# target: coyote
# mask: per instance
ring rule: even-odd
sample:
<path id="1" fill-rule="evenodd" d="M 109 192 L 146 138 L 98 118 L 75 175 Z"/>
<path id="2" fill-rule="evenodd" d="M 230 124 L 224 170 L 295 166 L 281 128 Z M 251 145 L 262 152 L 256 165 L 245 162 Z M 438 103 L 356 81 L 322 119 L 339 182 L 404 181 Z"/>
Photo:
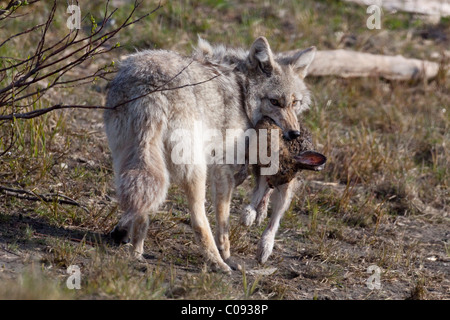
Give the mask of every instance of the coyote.
<path id="1" fill-rule="evenodd" d="M 255 126 L 257 122 L 265 116 L 273 120 L 282 131 L 283 137 L 289 141 L 301 135 L 297 115 L 309 107 L 310 95 L 303 81 L 316 52 L 314 47 L 288 55 L 274 55 L 265 37 L 258 37 L 248 50 L 227 48 L 223 45 L 213 46 L 201 38 L 191 57 L 185 57 L 175 52 L 163 50 L 147 50 L 130 55 L 122 63 L 117 75 L 109 87 L 104 120 L 107 137 L 112 156 L 118 200 L 124 213 L 111 236 L 118 242 L 130 238 L 135 257 L 142 258 L 143 246 L 149 224 L 149 214 L 157 210 L 166 198 L 170 182 L 177 184 L 186 194 L 194 234 L 206 258 L 214 269 L 229 272 L 236 267 L 230 256 L 229 225 L 230 201 L 236 183 L 235 174 L 242 171 L 244 164 L 227 160 L 223 154 L 215 154 L 215 161 L 206 161 L 211 155 L 211 150 L 206 150 L 204 136 L 195 133 L 195 123 L 200 122 L 219 133 L 232 129 L 242 132 Z M 272 216 L 280 217 L 289 205 L 296 183 L 295 179 L 273 191 L 274 209 Z M 190 139 L 182 140 L 181 147 L 192 152 L 199 161 L 174 162 L 174 150 L 180 147 L 180 139 L 174 139 L 173 135 L 178 129 L 192 134 Z M 216 233 L 214 238 L 205 211 L 206 184 L 209 178 L 216 219 Z M 272 250 L 273 242 L 262 246 L 264 251 L 258 259 L 263 263 Z"/>

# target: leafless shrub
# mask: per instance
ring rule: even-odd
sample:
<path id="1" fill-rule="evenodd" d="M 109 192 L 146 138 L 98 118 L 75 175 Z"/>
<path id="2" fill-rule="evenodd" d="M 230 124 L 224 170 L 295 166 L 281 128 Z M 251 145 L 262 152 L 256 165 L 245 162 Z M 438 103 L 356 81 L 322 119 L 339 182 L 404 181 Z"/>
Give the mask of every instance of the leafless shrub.
<path id="1" fill-rule="evenodd" d="M 26 57 L 17 56 L 13 57 L 0 57 L 0 121 L 11 121 L 15 119 L 29 119 L 37 117 L 56 109 L 79 108 L 101 108 L 101 106 L 73 105 L 67 105 L 59 104 L 40 109 L 32 108 L 50 89 L 58 90 L 70 87 L 76 87 L 89 84 L 98 79 L 107 79 L 110 74 L 114 72 L 113 64 L 103 66 L 92 72 L 78 76 L 72 76 L 76 74 L 81 74 L 76 71 L 86 67 L 95 58 L 114 50 L 120 46 L 115 40 L 117 34 L 126 28 L 150 15 L 160 8 L 160 3 L 153 10 L 139 17 L 135 17 L 141 2 L 136 0 L 132 9 L 123 22 L 115 26 L 111 22 L 118 9 L 110 9 L 110 0 L 106 1 L 103 18 L 99 26 L 91 16 L 91 31 L 86 35 L 78 29 L 69 30 L 66 35 L 55 41 L 49 36 L 49 32 L 55 21 L 55 12 L 60 4 L 54 0 L 50 10 L 44 22 L 14 34 L 0 42 L 0 49 L 14 38 L 23 38 L 38 34 L 40 40 L 36 42 L 33 54 Z M 31 12 L 26 12 L 27 8 L 33 8 L 40 0 L 24 2 L 11 0 L 4 9 L 0 10 L 0 22 L 6 25 L 14 19 L 24 19 Z M 84 16 L 83 22 L 88 18 Z"/>

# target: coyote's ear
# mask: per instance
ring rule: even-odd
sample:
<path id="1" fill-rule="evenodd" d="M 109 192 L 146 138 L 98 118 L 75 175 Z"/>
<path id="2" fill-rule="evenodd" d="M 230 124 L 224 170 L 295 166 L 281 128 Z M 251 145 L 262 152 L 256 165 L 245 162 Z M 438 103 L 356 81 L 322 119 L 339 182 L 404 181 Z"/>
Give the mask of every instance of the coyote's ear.
<path id="1" fill-rule="evenodd" d="M 281 63 L 288 64 L 292 65 L 294 69 L 301 78 L 305 78 L 308 72 L 308 68 L 314 59 L 316 52 L 316 48 L 314 46 L 298 52 L 289 57 L 283 57 Z"/>
<path id="2" fill-rule="evenodd" d="M 260 37 L 255 40 L 250 49 L 249 54 L 247 59 L 248 69 L 254 69 L 258 68 L 262 72 L 268 76 L 270 76 L 273 70 L 274 60 L 273 55 L 268 42 L 265 37 Z"/>
<path id="3" fill-rule="evenodd" d="M 294 157 L 294 161 L 295 160 L 299 169 L 318 171 L 322 170 L 327 160 L 325 156 L 320 153 L 313 151 L 308 150 L 301 153 L 295 156 Z"/>
<path id="4" fill-rule="evenodd" d="M 206 40 L 200 37 L 200 35 L 198 35 L 198 40 L 197 49 L 196 47 L 197 52 L 203 56 L 207 56 L 212 55 L 213 51 L 213 49 L 209 42 Z"/>

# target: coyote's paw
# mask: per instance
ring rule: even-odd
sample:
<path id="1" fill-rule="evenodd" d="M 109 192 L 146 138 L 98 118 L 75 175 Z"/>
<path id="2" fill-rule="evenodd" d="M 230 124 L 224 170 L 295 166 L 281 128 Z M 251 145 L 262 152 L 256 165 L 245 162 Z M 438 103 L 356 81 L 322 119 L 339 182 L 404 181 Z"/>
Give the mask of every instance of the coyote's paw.
<path id="1" fill-rule="evenodd" d="M 253 224 L 255 220 L 257 214 L 255 209 L 252 205 L 248 205 L 244 210 L 241 215 L 241 219 L 240 220 L 241 224 L 242 224 L 248 227 L 249 226 Z"/>
<path id="2" fill-rule="evenodd" d="M 127 244 L 128 247 L 129 245 L 130 253 L 131 257 L 135 260 L 139 262 L 146 262 L 146 260 L 143 255 L 143 252 L 136 250 L 131 244 Z"/>
<path id="3" fill-rule="evenodd" d="M 128 231 L 124 228 L 119 228 L 121 227 L 117 226 L 110 232 L 110 236 L 116 245 L 125 244 L 127 244 L 129 241 Z"/>
<path id="4" fill-rule="evenodd" d="M 214 272 L 220 272 L 224 273 L 229 274 L 232 272 L 232 268 L 227 264 L 223 262 L 217 262 L 215 263 L 211 263 L 211 270 Z"/>
<path id="5" fill-rule="evenodd" d="M 240 271 L 242 270 L 242 266 L 234 259 L 230 257 L 224 261 L 230 266 L 233 271 Z"/>
<path id="6" fill-rule="evenodd" d="M 257 210 L 256 217 L 256 225 L 259 226 L 262 224 L 267 216 L 267 206 L 259 206 Z"/>
<path id="7" fill-rule="evenodd" d="M 274 238 L 270 237 L 263 237 L 260 241 L 258 245 L 257 254 L 256 258 L 259 263 L 264 264 L 268 259 L 272 252 L 274 244 Z"/>

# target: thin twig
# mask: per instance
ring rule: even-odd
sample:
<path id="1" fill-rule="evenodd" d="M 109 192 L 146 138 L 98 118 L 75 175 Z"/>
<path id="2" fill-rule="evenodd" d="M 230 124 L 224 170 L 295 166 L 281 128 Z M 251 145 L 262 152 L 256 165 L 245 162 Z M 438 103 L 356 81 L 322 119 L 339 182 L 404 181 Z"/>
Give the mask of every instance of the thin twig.
<path id="1" fill-rule="evenodd" d="M 57 193 L 42 194 L 38 194 L 33 192 L 21 189 L 15 189 L 3 186 L 0 186 L 0 191 L 6 195 L 28 200 L 32 201 L 55 202 L 55 201 L 60 204 L 64 204 L 71 205 L 79 207 L 88 213 L 90 212 L 87 208 L 76 201 L 64 195 Z M 64 199 L 58 199 L 62 197 Z"/>
<path id="2" fill-rule="evenodd" d="M 14 38 L 22 35 L 25 34 L 29 33 L 45 25 L 45 23 L 44 23 L 37 25 L 22 32 L 16 34 L 8 38 L 1 43 L 0 42 L 0 47 L 1 47 L 6 43 Z"/>
<path id="3" fill-rule="evenodd" d="M 142 98 L 151 94 L 158 92 L 176 90 L 184 88 L 189 87 L 200 85 L 213 80 L 222 74 L 218 74 L 203 81 L 191 84 L 187 84 L 172 88 L 158 89 L 153 90 L 147 93 L 123 102 L 116 105 L 112 107 L 99 106 L 85 105 L 63 105 L 59 104 L 46 108 L 35 110 L 29 112 L 23 113 L 14 113 L 0 116 L 0 121 L 19 119 L 31 119 L 42 115 L 55 110 L 66 109 L 115 109 L 126 104 Z"/>

